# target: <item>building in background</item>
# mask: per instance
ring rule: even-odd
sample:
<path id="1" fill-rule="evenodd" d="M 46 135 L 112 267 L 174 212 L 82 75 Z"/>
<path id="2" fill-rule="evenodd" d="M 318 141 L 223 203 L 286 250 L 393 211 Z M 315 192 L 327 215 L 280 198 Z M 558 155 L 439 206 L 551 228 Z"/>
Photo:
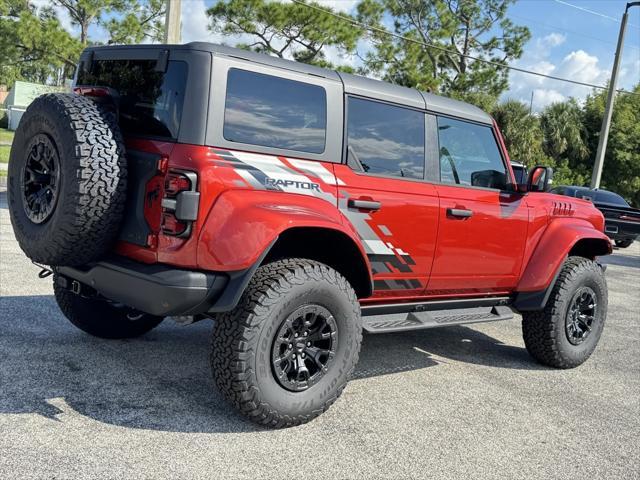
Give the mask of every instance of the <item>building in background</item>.
<path id="1" fill-rule="evenodd" d="M 20 81 L 16 81 L 13 87 L 4 100 L 4 108 L 6 109 L 8 118 L 8 127 L 11 131 L 16 129 L 23 114 L 26 109 L 33 100 L 40 95 L 48 93 L 68 91 L 70 87 L 64 86 L 49 86 Z"/>

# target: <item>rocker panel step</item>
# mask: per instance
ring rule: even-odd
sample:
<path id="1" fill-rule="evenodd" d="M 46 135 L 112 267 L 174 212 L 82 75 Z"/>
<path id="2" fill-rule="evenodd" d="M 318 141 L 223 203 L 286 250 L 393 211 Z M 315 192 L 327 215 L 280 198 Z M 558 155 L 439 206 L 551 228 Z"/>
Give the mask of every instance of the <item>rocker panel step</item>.
<path id="1" fill-rule="evenodd" d="M 363 317 L 363 329 L 369 333 L 386 333 L 425 329 L 456 325 L 513 319 L 514 315 L 512 310 L 505 306 L 493 306 L 489 307 L 463 308 L 444 310 L 377 315 Z"/>

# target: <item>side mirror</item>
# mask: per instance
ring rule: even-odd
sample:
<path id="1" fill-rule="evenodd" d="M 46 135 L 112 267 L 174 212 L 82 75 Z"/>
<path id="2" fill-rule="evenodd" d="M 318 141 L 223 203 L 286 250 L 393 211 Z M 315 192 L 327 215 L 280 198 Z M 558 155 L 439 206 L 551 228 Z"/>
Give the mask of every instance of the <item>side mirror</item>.
<path id="1" fill-rule="evenodd" d="M 547 192 L 551 187 L 553 176 L 553 168 L 539 165 L 531 170 L 527 179 L 526 190 L 530 192 Z"/>

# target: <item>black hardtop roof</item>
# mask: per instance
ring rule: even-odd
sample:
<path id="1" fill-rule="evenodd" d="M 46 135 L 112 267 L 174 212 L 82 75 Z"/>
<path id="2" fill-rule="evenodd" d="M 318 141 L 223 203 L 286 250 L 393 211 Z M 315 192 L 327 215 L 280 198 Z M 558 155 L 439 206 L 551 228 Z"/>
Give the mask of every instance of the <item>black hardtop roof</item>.
<path id="1" fill-rule="evenodd" d="M 339 72 L 277 57 L 222 45 L 205 42 L 193 42 L 179 45 L 165 44 L 143 45 L 115 45 L 88 47 L 84 52 L 129 49 L 182 50 L 205 51 L 216 55 L 232 57 L 256 63 L 342 82 L 346 93 L 363 96 L 452 116 L 466 119 L 481 123 L 492 124 L 492 117 L 476 106 L 460 101 L 366 77 Z"/>

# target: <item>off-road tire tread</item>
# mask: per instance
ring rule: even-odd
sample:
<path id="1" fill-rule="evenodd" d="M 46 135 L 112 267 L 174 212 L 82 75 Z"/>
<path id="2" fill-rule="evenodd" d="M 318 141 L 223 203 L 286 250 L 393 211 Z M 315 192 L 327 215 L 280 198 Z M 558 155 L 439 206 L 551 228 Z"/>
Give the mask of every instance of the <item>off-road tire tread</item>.
<path id="1" fill-rule="evenodd" d="M 572 256 L 565 261 L 544 309 L 539 311 L 522 312 L 522 324 L 523 336 L 526 348 L 531 356 L 544 365 L 562 369 L 575 368 L 579 363 L 570 362 L 563 356 L 556 338 L 557 329 L 565 329 L 565 312 L 560 309 L 558 305 L 566 305 L 561 300 L 569 295 L 571 285 L 579 274 L 585 270 L 590 270 L 602 276 L 601 267 L 595 262 L 585 257 Z"/>
<path id="2" fill-rule="evenodd" d="M 236 307 L 233 311 L 218 315 L 212 338 L 210 361 L 214 380 L 219 390 L 238 411 L 256 423 L 274 428 L 296 426 L 307 422 L 325 412 L 340 396 L 357 363 L 362 336 L 360 309 L 354 289 L 340 273 L 321 263 L 305 259 L 292 258 L 280 260 L 261 266 L 254 275 Z M 326 279 L 339 288 L 348 298 L 353 306 L 353 320 L 357 322 L 357 348 L 352 367 L 344 381 L 336 386 L 333 394 L 322 407 L 306 415 L 290 416 L 281 414 L 266 402 L 262 401 L 259 388 L 252 380 L 253 370 L 248 361 L 254 354 L 249 346 L 253 337 L 259 334 L 261 315 L 278 303 L 281 292 L 285 291 L 288 285 L 303 284 L 309 279 L 316 280 Z"/>
<path id="3" fill-rule="evenodd" d="M 615 244 L 618 248 L 627 248 L 633 244 L 634 240 L 617 240 L 616 239 Z"/>
<path id="4" fill-rule="evenodd" d="M 102 300 L 82 297 L 60 286 L 54 279 L 54 295 L 60 309 L 70 322 L 79 329 L 93 336 L 106 339 L 122 339 L 138 337 L 148 332 L 160 324 L 164 318 L 150 315 L 146 315 L 139 320 L 133 321 L 126 319 L 126 313 Z"/>
<path id="5" fill-rule="evenodd" d="M 37 243 L 37 252 L 28 251 L 33 242 L 25 243 L 22 225 L 15 215 L 10 216 L 19 243 L 32 260 L 49 265 L 62 266 L 73 266 L 82 265 L 99 258 L 110 249 L 120 229 L 125 207 L 127 183 L 127 171 L 124 142 L 114 114 L 93 101 L 80 95 L 56 93 L 40 96 L 30 105 L 25 114 L 53 109 L 55 118 L 64 123 L 62 129 L 74 130 L 75 138 L 75 147 L 64 152 L 73 151 L 71 157 L 63 160 L 72 162 L 76 167 L 75 177 L 60 180 L 68 186 L 65 197 L 59 198 L 53 215 L 63 216 L 56 221 L 59 226 L 45 241 Z M 14 208 L 22 208 L 21 198 L 13 198 Z M 22 182 L 19 178 L 10 178 L 9 182 Z M 65 155 L 58 144 L 59 156 Z"/>

